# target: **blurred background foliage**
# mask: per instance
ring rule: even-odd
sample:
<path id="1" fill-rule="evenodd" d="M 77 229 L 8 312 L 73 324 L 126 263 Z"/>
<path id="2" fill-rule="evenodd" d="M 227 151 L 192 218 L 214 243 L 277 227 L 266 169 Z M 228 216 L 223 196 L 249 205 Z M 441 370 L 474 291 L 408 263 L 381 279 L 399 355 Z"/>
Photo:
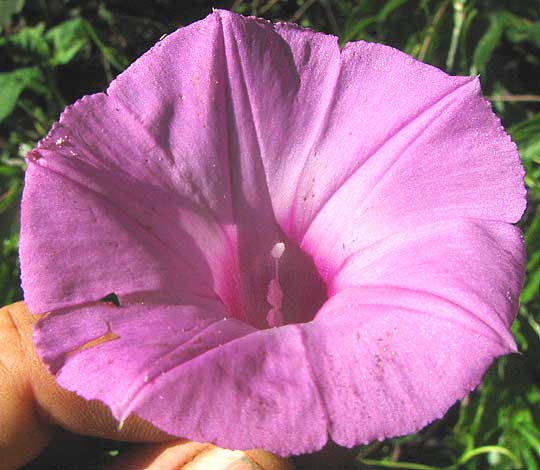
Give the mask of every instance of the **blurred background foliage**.
<path id="1" fill-rule="evenodd" d="M 519 147 L 527 174 L 526 181 L 529 191 L 529 205 L 522 222 L 528 254 L 527 277 L 521 299 L 523 305 L 513 329 L 522 354 L 501 359 L 491 369 L 479 389 L 452 408 L 446 417 L 417 434 L 357 448 L 347 453 L 349 464 L 326 464 L 324 455 L 305 465 L 311 468 L 393 468 L 424 470 L 435 468 L 458 469 L 540 469 L 540 219 L 538 215 L 540 196 L 540 0 L 237 0 L 233 1 L 23 0 L 0 0 L 0 298 L 3 305 L 21 298 L 17 250 L 19 208 L 25 165 L 24 156 L 47 131 L 66 105 L 84 95 L 103 90 L 114 77 L 162 36 L 181 26 L 202 18 L 214 8 L 228 8 L 244 14 L 261 16 L 273 20 L 286 20 L 339 36 L 342 43 L 360 39 L 385 43 L 454 74 L 480 75 L 485 93 Z M 128 446 L 82 437 L 75 445 L 49 451 L 26 469 L 77 469 L 98 468 Z"/>

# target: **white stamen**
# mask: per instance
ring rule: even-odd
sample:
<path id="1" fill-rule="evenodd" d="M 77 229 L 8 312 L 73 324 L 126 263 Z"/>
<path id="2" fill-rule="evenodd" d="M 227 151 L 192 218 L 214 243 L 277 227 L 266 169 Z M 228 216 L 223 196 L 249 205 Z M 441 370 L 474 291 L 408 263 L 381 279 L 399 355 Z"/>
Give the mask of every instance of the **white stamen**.
<path id="1" fill-rule="evenodd" d="M 282 242 L 278 242 L 273 247 L 271 251 L 271 255 L 274 260 L 274 278 L 271 280 L 268 288 L 267 301 L 272 307 L 268 313 L 266 318 L 267 322 L 270 327 L 277 327 L 282 326 L 285 322 L 281 311 L 283 296 L 283 292 L 280 284 L 279 275 L 279 260 L 282 256 L 285 250 L 285 244 Z"/>
<path id="2" fill-rule="evenodd" d="M 274 259 L 279 260 L 282 256 L 285 250 L 285 244 L 282 242 L 277 242 L 273 247 L 271 251 L 271 255 Z"/>

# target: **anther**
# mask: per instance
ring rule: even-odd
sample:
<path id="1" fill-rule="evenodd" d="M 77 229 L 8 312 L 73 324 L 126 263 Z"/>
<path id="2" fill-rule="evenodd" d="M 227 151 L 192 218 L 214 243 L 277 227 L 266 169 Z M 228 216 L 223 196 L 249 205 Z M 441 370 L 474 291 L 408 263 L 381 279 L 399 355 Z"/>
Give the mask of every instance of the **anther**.
<path id="1" fill-rule="evenodd" d="M 273 247 L 271 251 L 271 255 L 275 260 L 279 260 L 282 256 L 285 250 L 285 244 L 282 242 L 277 242 Z"/>

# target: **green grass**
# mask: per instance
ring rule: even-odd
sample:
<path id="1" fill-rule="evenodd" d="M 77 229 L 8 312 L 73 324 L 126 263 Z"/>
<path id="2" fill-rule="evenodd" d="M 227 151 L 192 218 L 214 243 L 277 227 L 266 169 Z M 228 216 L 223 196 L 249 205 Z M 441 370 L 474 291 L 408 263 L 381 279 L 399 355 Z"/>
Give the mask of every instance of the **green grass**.
<path id="1" fill-rule="evenodd" d="M 520 314 L 513 328 L 522 354 L 501 359 L 490 370 L 480 388 L 450 410 L 446 417 L 417 434 L 355 449 L 357 468 L 446 469 L 540 469 L 540 298 L 540 220 L 538 213 L 540 192 L 540 4 L 533 0 L 337 0 L 244 0 L 213 2 L 198 1 L 188 2 L 162 1 L 146 2 L 43 0 L 0 0 L 0 286 L 0 301 L 5 304 L 21 298 L 17 252 L 19 206 L 25 166 L 23 157 L 47 131 L 64 107 L 82 95 L 103 90 L 109 81 L 164 34 L 204 16 L 214 7 L 231 8 L 241 13 L 261 16 L 274 20 L 293 20 L 304 26 L 339 35 L 341 42 L 363 39 L 392 45 L 454 74 L 467 75 L 480 74 L 485 94 L 492 99 L 494 108 L 518 144 L 527 173 L 526 182 L 529 189 L 529 205 L 522 222 L 528 253 L 527 275 Z M 55 453 L 56 466 L 47 466 L 47 456 L 30 468 L 99 468 L 99 462 L 112 459 L 121 446 L 85 439 L 87 464 L 73 460 L 64 467 Z"/>

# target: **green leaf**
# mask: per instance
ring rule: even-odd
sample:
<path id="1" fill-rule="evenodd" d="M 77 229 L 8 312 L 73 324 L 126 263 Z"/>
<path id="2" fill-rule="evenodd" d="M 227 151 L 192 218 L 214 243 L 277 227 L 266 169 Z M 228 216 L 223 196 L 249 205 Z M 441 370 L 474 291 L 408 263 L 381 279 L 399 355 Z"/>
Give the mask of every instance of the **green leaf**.
<path id="1" fill-rule="evenodd" d="M 2 32 L 4 28 L 10 24 L 13 15 L 20 13 L 25 4 L 25 0 L 0 0 L 0 32 Z"/>
<path id="2" fill-rule="evenodd" d="M 469 55 L 467 52 L 467 46 L 469 34 L 472 28 L 471 27 L 478 14 L 478 9 L 472 8 L 466 13 L 466 17 L 463 25 L 462 32 L 460 40 L 459 49 L 461 52 L 461 59 L 460 61 L 462 70 L 466 70 L 468 66 Z"/>
<path id="3" fill-rule="evenodd" d="M 526 18 L 522 18 L 507 11 L 501 10 L 489 15 L 489 27 L 478 43 L 473 55 L 473 66 L 471 72 L 473 74 L 484 72 L 487 65 L 496 47 L 501 43 L 502 39 L 505 34 L 511 42 L 517 43 L 527 41 L 531 42 L 540 47 L 540 21 L 533 22 Z"/>
<path id="4" fill-rule="evenodd" d="M 536 217 L 526 232 L 525 237 L 526 250 L 530 257 L 534 252 L 540 252 L 540 218 Z M 529 265 L 531 265 L 532 259 L 529 259 Z"/>
<path id="5" fill-rule="evenodd" d="M 520 297 L 520 301 L 525 304 L 531 301 L 534 297 L 538 295 L 540 288 L 540 252 L 535 252 L 530 258 L 527 268 L 528 274 L 526 283 L 521 293 Z"/>
<path id="6" fill-rule="evenodd" d="M 45 35 L 46 40 L 51 44 L 53 52 L 48 62 L 52 65 L 62 65 L 70 62 L 73 58 L 82 48 L 90 43 L 83 19 L 79 17 L 64 22 L 47 31 Z"/>
<path id="7" fill-rule="evenodd" d="M 109 46 L 103 41 L 98 33 L 94 27 L 88 22 L 82 22 L 88 36 L 100 51 L 105 59 L 115 68 L 119 71 L 123 71 L 128 64 L 127 59 L 121 55 L 118 51 Z"/>
<path id="8" fill-rule="evenodd" d="M 478 43 L 476 48 L 473 53 L 471 75 L 484 72 L 487 65 L 496 47 L 498 46 L 502 39 L 504 31 L 504 20 L 502 16 L 498 14 L 492 14 L 489 18 L 490 23 L 488 28 Z"/>
<path id="9" fill-rule="evenodd" d="M 22 179 L 11 178 L 8 189 L 5 193 L 0 195 L 0 214 L 2 214 L 8 209 L 13 206 L 20 196 L 22 191 Z"/>
<path id="10" fill-rule="evenodd" d="M 524 426 L 517 429 L 521 433 L 535 453 L 540 457 L 540 437 L 538 432 L 533 428 L 528 428 Z"/>
<path id="11" fill-rule="evenodd" d="M 538 292 L 540 285 L 540 250 L 537 248 L 540 243 L 540 219 L 536 218 L 525 235 L 526 249 L 528 253 L 527 272 L 526 283 L 521 295 L 520 299 L 523 304 L 528 303 Z"/>
<path id="12" fill-rule="evenodd" d="M 536 199 L 540 199 L 540 114 L 533 114 L 532 116 L 509 129 L 513 139 L 518 145 L 523 164 L 526 170 L 525 181 L 531 193 Z M 540 248 L 540 234 L 534 236 L 538 240 L 535 250 Z M 528 246 L 528 254 L 532 253 Z"/>
<path id="13" fill-rule="evenodd" d="M 496 445 L 489 445 L 477 448 L 472 450 L 465 452 L 459 460 L 457 467 L 461 465 L 474 458 L 483 454 L 494 454 L 504 456 L 513 461 L 516 467 L 519 468 L 520 466 L 520 462 L 518 458 L 511 451 L 504 447 Z"/>
<path id="14" fill-rule="evenodd" d="M 540 114 L 535 114 L 518 124 L 510 128 L 509 130 L 512 137 L 519 147 L 520 154 L 523 160 L 527 161 L 537 159 L 540 163 Z"/>
<path id="15" fill-rule="evenodd" d="M 38 67 L 27 67 L 8 72 L 0 73 L 0 123 L 8 116 L 9 116 L 15 107 L 18 99 L 23 90 L 31 86 L 34 82 L 38 82 L 42 79 L 42 75 Z"/>
<path id="16" fill-rule="evenodd" d="M 25 27 L 16 33 L 11 35 L 6 38 L 3 45 L 8 45 L 15 49 L 15 52 L 22 52 L 34 57 L 31 57 L 34 59 L 39 58 L 46 59 L 50 53 L 48 44 L 44 37 L 45 25 L 44 23 L 40 23 L 32 27 Z"/>
<path id="17" fill-rule="evenodd" d="M 401 6 L 409 1 L 410 0 L 389 0 L 380 10 L 378 17 L 378 21 L 382 22 L 386 20 L 391 13 L 392 13 Z"/>
<path id="18" fill-rule="evenodd" d="M 353 39 L 357 39 L 361 37 L 361 33 L 369 26 L 374 23 L 384 23 L 392 13 L 410 0 L 388 0 L 379 11 L 377 15 L 365 17 L 357 21 L 352 29 L 344 34 L 340 42 L 343 44 Z"/>
<path id="19" fill-rule="evenodd" d="M 506 27 L 506 33 L 509 39 L 513 42 L 522 42 L 527 41 L 540 46 L 540 22 L 532 22 L 528 19 L 519 17 L 508 12 L 504 12 L 504 15 Z"/>
<path id="20" fill-rule="evenodd" d="M 530 449 L 524 446 L 523 447 L 519 449 L 527 470 L 538 470 L 538 464 L 533 454 L 530 450 Z"/>

